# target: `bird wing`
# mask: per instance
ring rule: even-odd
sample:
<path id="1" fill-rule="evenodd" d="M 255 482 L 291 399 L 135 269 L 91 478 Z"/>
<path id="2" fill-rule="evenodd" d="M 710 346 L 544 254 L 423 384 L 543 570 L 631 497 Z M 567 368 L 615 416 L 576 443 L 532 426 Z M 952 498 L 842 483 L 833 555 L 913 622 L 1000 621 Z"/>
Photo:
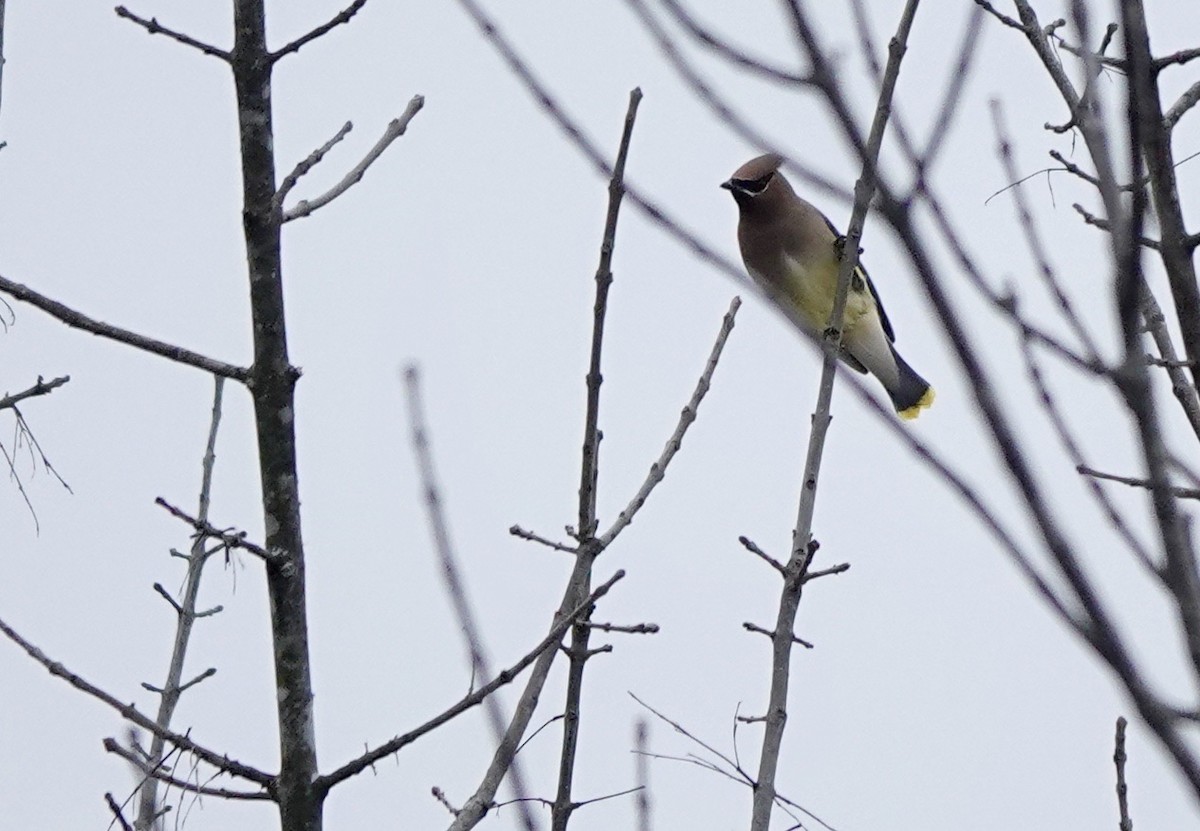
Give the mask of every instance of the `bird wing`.
<path id="1" fill-rule="evenodd" d="M 889 341 L 894 343 L 895 335 L 890 320 L 887 315 L 877 290 L 860 259 L 856 268 L 856 272 L 865 282 L 875 303 L 883 329 Z M 839 239 L 844 236 L 826 215 L 821 213 L 822 218 L 831 232 Z"/>

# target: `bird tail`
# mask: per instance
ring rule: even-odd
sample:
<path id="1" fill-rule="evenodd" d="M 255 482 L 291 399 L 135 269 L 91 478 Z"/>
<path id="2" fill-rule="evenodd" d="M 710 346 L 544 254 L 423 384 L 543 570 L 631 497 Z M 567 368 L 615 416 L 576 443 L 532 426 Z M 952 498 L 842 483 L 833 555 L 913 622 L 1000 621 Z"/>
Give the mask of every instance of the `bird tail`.
<path id="1" fill-rule="evenodd" d="M 892 352 L 897 366 L 898 380 L 894 387 L 886 389 L 897 412 L 902 419 L 911 420 L 919 416 L 922 410 L 931 406 L 935 397 L 935 390 L 893 349 Z"/>

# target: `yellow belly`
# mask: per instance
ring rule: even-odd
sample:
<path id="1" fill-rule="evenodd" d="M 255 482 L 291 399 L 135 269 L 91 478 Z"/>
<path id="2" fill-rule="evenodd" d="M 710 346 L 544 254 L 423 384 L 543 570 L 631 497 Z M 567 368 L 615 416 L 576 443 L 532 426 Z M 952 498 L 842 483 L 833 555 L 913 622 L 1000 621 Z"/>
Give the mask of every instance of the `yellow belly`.
<path id="1" fill-rule="evenodd" d="M 839 263 L 836 259 L 826 260 L 809 268 L 790 258 L 788 263 L 791 276 L 787 290 L 794 306 L 814 333 L 820 333 L 826 329 L 833 306 Z M 861 290 L 852 290 L 848 293 L 843 322 L 843 330 L 851 330 L 860 318 L 868 314 L 874 306 L 873 298 L 864 286 Z"/>

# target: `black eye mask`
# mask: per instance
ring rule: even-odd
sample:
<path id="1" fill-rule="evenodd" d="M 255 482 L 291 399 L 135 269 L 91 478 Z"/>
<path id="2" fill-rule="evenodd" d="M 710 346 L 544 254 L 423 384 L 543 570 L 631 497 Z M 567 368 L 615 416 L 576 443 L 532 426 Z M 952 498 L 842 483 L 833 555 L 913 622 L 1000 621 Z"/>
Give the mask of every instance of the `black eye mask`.
<path id="1" fill-rule="evenodd" d="M 766 189 L 776 172 L 772 171 L 756 179 L 732 179 L 731 184 L 738 190 L 752 196 L 756 196 L 762 193 Z"/>

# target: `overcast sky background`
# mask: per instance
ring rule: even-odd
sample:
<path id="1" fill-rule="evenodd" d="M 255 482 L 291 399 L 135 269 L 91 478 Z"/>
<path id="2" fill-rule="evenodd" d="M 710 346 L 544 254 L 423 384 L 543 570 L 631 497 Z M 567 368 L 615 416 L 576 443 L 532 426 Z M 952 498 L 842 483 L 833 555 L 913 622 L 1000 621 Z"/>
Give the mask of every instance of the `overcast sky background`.
<path id="1" fill-rule="evenodd" d="M 283 232 L 292 360 L 303 369 L 297 412 L 320 765 L 325 772 L 439 712 L 468 689 L 469 669 L 432 552 L 404 419 L 399 368 L 419 363 L 452 532 L 494 665 L 511 664 L 543 636 L 570 567 L 569 557 L 509 537 L 514 522 L 556 538 L 574 521 L 594 280 L 607 183 L 561 138 L 456 4 L 371 1 L 354 21 L 278 65 L 273 91 L 279 176 L 352 119 L 355 131 L 293 193 L 309 198 L 339 179 L 417 92 L 427 101 L 408 131 L 345 197 Z M 813 584 L 802 602 L 797 633 L 817 646 L 797 654 L 779 788 L 840 830 L 1115 828 L 1112 722 L 1132 710 L 1103 668 L 1045 609 L 960 504 L 844 389 L 838 389 L 817 507 L 818 564 L 851 561 L 849 573 Z M 740 533 L 784 557 L 793 523 L 820 359 L 765 303 L 694 258 L 626 205 L 618 234 L 604 364 L 599 512 L 605 527 L 639 486 L 691 392 L 732 295 L 747 301 L 685 448 L 642 513 L 597 566 L 599 580 L 624 567 L 629 575 L 601 604 L 597 620 L 661 625 L 660 635 L 608 637 L 616 651 L 588 664 L 576 799 L 598 797 L 633 785 L 634 693 L 730 754 L 734 712 L 761 714 L 769 682 L 769 643 L 740 625 L 774 621 L 779 581 L 736 543 Z M 238 364 L 251 360 L 233 88 L 227 66 L 118 19 L 108 3 L 12 1 L 7 8 L 0 155 L 0 272 L 92 316 Z M 77 332 L 15 303 L 16 321 L 0 337 L 0 390 L 68 373 L 70 384 L 22 410 L 73 496 L 19 457 L 40 534 L 14 486 L 0 486 L 0 616 L 58 661 L 152 713 L 170 651 L 175 616 L 150 585 L 179 586 L 187 529 L 152 504 L 156 495 L 194 508 L 213 385 L 204 373 Z M 627 175 L 712 246 L 736 259 L 734 203 L 717 185 L 757 151 L 719 124 L 674 75 L 623 3 L 492 3 L 506 31 L 590 134 L 613 155 L 631 87 L 644 89 Z M 1035 317 L 1052 322 L 1007 199 L 984 200 L 1008 182 L 996 157 L 988 100 L 1003 102 L 1023 172 L 1046 168 L 1051 147 L 1071 155 L 1073 139 L 1041 130 L 1065 109 L 1023 38 L 990 20 L 934 182 L 993 281 L 1012 280 Z M 128 794 L 132 774 L 100 741 L 126 735 L 119 717 L 0 643 L 0 809 L 11 828 L 107 828 L 103 793 Z M 275 710 L 265 586 L 257 561 L 210 565 L 201 601 L 226 611 L 197 625 L 186 677 L 214 665 L 219 673 L 185 694 L 174 727 L 241 762 L 275 770 Z M 962 285 L 956 287 L 999 379 L 1002 398 L 1057 485 L 1050 496 L 1130 627 L 1147 670 L 1185 701 L 1194 694 L 1167 608 L 1115 544 L 1038 414 L 1011 332 Z M 864 254 L 908 360 L 938 388 L 937 404 L 909 428 L 953 460 L 1031 538 L 920 288 L 881 222 L 867 222 Z M 339 788 L 326 803 L 326 828 L 440 828 L 450 821 L 429 788 L 460 804 L 473 790 L 492 753 L 482 710 L 470 713 Z M 812 97 L 765 84 L 690 51 L 719 88 L 777 143 L 850 189 L 857 174 L 824 107 Z M 1099 200 L 1062 173 L 1025 184 L 1067 285 L 1112 355 L 1117 345 L 1100 232 L 1082 226 L 1069 204 Z M 927 135 L 970 2 L 927 0 L 918 15 L 897 92 L 897 109 L 919 137 Z M 750 790 L 692 766 L 657 760 L 650 767 L 656 829 L 747 827 Z M 230 384 L 219 441 L 212 520 L 262 538 L 249 396 Z M 1138 829 L 1195 828 L 1200 814 L 1148 733 L 1135 720 L 1129 736 L 1130 806 Z M 1096 467 L 1138 473 L 1128 422 L 1112 393 L 1047 364 Z M 796 54 L 777 3 L 694 3 L 696 11 L 739 43 L 784 64 Z M 875 99 L 844 4 L 814 4 L 864 125 Z M 220 46 L 231 43 L 230 4 L 140 0 L 131 10 Z M 1185 0 L 1147 2 L 1155 52 L 1200 45 L 1200 4 Z M 273 806 L 205 801 L 190 805 L 190 829 L 276 828 Z M 337 12 L 337 2 L 268 3 L 268 33 L 277 47 Z M 521 752 L 535 795 L 553 797 L 559 730 L 551 727 Z M 634 799 L 623 796 L 578 811 L 578 830 L 633 827 Z M 676 756 L 698 749 L 660 723 L 652 723 L 651 749 Z M 534 725 L 561 711 L 565 663 L 558 662 Z M 902 2 L 870 2 L 879 43 L 892 34 Z M 1186 216 L 1196 225 L 1200 161 L 1181 167 Z M 1200 149 L 1195 109 L 1177 128 L 1177 158 Z M 1163 75 L 1168 103 L 1197 76 L 1192 65 Z M 739 730 L 741 760 L 756 769 L 758 725 Z M 1114 498 L 1136 515 L 1145 499 L 1114 488 Z M 850 207 L 813 196 L 843 226 Z M 1 413 L 0 437 L 11 450 L 12 414 Z M 1063 13 L 1062 3 L 1040 2 L 1044 23 Z M 1169 430 L 1186 429 L 1163 394 Z M 517 827 L 510 808 L 487 825 Z M 1101 25 L 1115 14 L 1107 3 L 1093 6 Z"/>

